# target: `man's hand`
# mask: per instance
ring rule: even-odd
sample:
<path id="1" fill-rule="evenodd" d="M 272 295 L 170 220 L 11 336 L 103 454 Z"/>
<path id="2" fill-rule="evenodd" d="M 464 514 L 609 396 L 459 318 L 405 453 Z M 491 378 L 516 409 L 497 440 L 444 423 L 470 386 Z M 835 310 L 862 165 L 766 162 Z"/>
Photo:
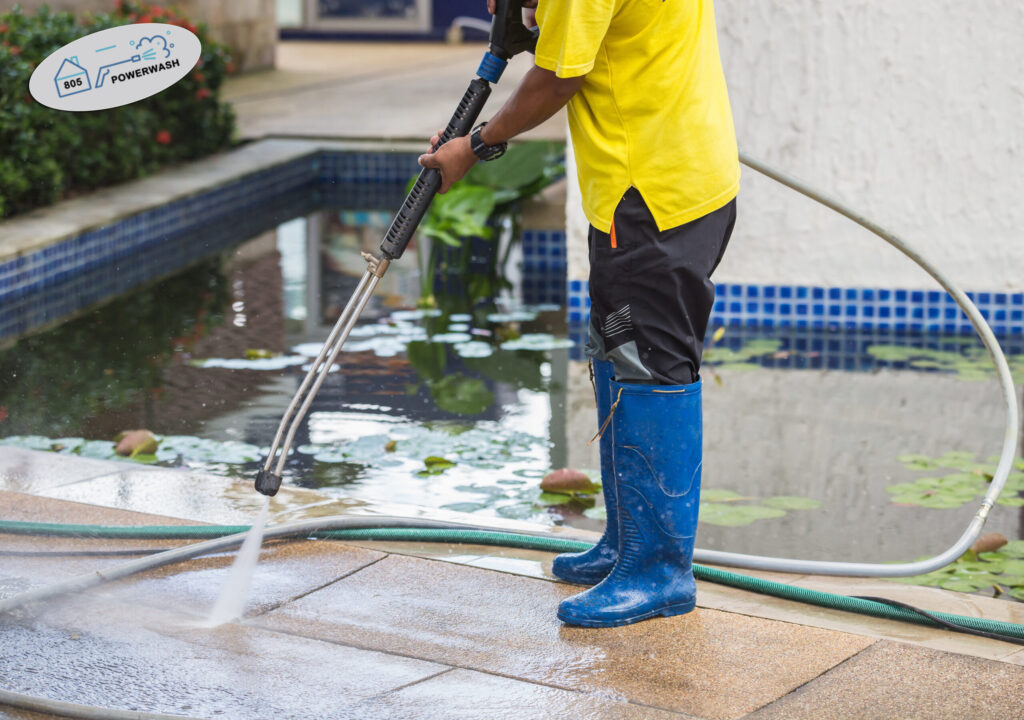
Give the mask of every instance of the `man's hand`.
<path id="1" fill-rule="evenodd" d="M 443 131 L 440 131 L 430 139 L 430 149 L 427 154 L 421 155 L 417 160 L 422 167 L 438 169 L 441 173 L 442 183 L 438 192 L 442 194 L 446 193 L 454 183 L 463 178 L 478 160 L 471 148 L 468 136 L 457 137 L 449 141 L 436 150 L 433 149 L 437 144 Z"/>

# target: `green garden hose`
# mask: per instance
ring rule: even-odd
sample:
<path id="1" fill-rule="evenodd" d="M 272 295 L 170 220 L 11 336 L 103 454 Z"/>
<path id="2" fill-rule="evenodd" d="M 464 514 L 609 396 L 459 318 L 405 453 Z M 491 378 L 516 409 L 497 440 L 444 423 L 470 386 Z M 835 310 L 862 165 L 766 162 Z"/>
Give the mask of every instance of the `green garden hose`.
<path id="1" fill-rule="evenodd" d="M 300 537 L 342 540 L 367 540 L 479 544 L 557 552 L 580 552 L 592 547 L 592 543 L 547 535 L 493 530 L 485 527 L 418 519 L 359 516 L 337 516 L 268 527 L 265 538 Z M 58 537 L 136 539 L 205 539 L 209 541 L 161 553 L 115 568 L 19 595 L 0 602 L 0 612 L 31 602 L 175 562 L 233 547 L 241 543 L 248 525 L 118 526 L 43 523 L 0 520 L 0 533 Z M 749 576 L 694 563 L 694 573 L 697 579 L 817 606 L 935 627 L 944 627 L 1024 644 L 1024 625 L 1001 621 L 937 612 L 922 613 L 906 606 L 893 605 L 880 599 L 872 600 L 818 591 Z"/>

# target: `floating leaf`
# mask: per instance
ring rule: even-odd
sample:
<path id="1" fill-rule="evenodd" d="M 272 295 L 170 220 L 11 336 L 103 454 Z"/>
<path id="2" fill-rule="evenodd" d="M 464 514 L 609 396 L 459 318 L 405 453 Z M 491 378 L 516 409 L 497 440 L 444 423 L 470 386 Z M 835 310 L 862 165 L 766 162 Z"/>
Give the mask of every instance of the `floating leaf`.
<path id="1" fill-rule="evenodd" d="M 822 503 L 811 498 L 792 496 L 777 496 L 762 500 L 762 504 L 768 507 L 777 508 L 783 510 L 810 510 L 820 508 Z"/>
<path id="2" fill-rule="evenodd" d="M 602 506 L 595 507 L 584 510 L 583 515 L 588 518 L 598 520 L 607 520 L 607 514 L 606 507 L 602 505 Z"/>
<path id="3" fill-rule="evenodd" d="M 537 499 L 537 504 L 543 506 L 555 506 L 564 505 L 570 503 L 574 498 L 572 495 L 559 493 L 541 492 Z"/>
<path id="4" fill-rule="evenodd" d="M 940 587 L 947 590 L 970 593 L 985 589 L 991 588 L 995 583 L 992 581 L 987 581 L 981 578 L 973 579 L 956 576 L 940 583 Z"/>
<path id="5" fill-rule="evenodd" d="M 428 470 L 442 471 L 456 466 L 456 463 L 443 457 L 435 456 L 430 456 L 424 459 L 424 463 Z"/>
<path id="6" fill-rule="evenodd" d="M 786 515 L 785 511 L 777 509 L 753 505 L 710 503 L 701 503 L 700 508 L 699 521 L 712 525 L 730 527 L 746 526 L 758 520 L 782 517 Z"/>
<path id="7" fill-rule="evenodd" d="M 999 551 L 1009 557 L 1018 558 L 1024 558 L 1024 539 L 1011 541 L 1005 545 Z"/>
<path id="8" fill-rule="evenodd" d="M 471 513 L 486 509 L 486 504 L 479 502 L 463 502 L 459 503 L 454 503 L 446 504 L 441 506 L 442 509 L 465 513 Z"/>

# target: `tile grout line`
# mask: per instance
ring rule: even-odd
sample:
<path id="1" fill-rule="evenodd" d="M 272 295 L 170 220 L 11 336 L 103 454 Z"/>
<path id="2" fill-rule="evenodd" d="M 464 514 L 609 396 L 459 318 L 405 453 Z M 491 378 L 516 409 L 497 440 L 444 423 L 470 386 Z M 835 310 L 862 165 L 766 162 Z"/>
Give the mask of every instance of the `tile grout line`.
<path id="1" fill-rule="evenodd" d="M 530 679 L 473 666 L 432 659 L 398 651 L 361 644 L 307 635 L 297 631 L 246 623 L 248 627 L 274 633 L 370 652 L 440 665 L 448 666 L 446 670 L 436 673 L 440 675 L 455 670 L 464 670 L 541 687 L 588 696 L 605 697 L 599 693 Z M 685 712 L 633 700 L 628 699 L 617 702 L 634 706 L 654 709 L 678 715 L 684 719 L 701 720 L 697 717 Z M 421 681 L 414 681 L 411 685 Z"/>
<path id="2" fill-rule="evenodd" d="M 382 556 L 349 571 L 323 584 L 301 593 L 278 602 L 268 607 L 246 616 L 243 619 L 257 618 L 261 616 L 274 611 L 288 604 L 299 600 L 352 576 L 361 571 L 378 563 L 390 555 L 386 552 Z"/>
<path id="3" fill-rule="evenodd" d="M 749 717 L 763 710 L 770 707 L 810 685 L 860 656 L 886 640 L 879 639 L 868 646 L 823 671 L 817 675 L 800 684 L 784 694 L 743 716 L 740 719 Z"/>

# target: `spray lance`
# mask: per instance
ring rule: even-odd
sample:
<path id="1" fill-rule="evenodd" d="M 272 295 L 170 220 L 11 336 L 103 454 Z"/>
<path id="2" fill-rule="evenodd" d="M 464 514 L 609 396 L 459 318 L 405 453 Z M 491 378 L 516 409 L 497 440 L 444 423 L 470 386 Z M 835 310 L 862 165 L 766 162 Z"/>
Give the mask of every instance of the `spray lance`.
<path id="1" fill-rule="evenodd" d="M 285 412 L 265 461 L 256 475 L 255 488 L 262 494 L 273 497 L 279 490 L 287 457 L 296 433 L 337 356 L 378 283 L 394 260 L 400 258 L 426 213 L 442 182 L 440 171 L 436 169 L 423 169 L 393 220 L 380 247 L 379 256 L 364 253 L 367 269 Z M 525 27 L 522 18 L 523 0 L 497 0 L 491 24 L 488 49 L 473 79 L 442 134 L 434 150 L 453 138 L 467 135 L 474 126 L 491 91 L 491 83 L 497 83 L 510 58 L 524 51 L 534 52 L 538 30 Z"/>

